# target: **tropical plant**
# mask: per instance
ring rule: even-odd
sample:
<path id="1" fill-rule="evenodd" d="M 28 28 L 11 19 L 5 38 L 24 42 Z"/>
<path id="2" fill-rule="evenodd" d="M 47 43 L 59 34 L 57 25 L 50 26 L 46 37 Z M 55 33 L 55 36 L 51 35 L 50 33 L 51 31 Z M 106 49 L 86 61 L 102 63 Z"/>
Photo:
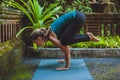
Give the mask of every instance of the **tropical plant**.
<path id="1" fill-rule="evenodd" d="M 74 1 L 70 4 L 67 3 L 66 0 L 54 0 L 57 2 L 61 5 L 62 5 L 63 8 L 60 10 L 63 12 L 69 12 L 74 10 L 78 10 L 85 13 L 89 13 L 93 11 L 92 10 L 89 3 L 89 0 L 83 0 L 85 1 L 79 0 L 72 0 Z"/>
<path id="2" fill-rule="evenodd" d="M 100 42 L 81 42 L 74 44 L 70 45 L 71 48 L 120 48 L 120 36 L 96 36 L 100 38 Z M 50 42 L 48 42 L 47 45 L 47 47 L 56 47 Z"/>
<path id="3" fill-rule="evenodd" d="M 9 5 L 20 10 L 25 14 L 32 24 L 32 26 L 27 26 L 21 29 L 16 35 L 17 38 L 25 29 L 26 29 L 30 28 L 35 29 L 43 27 L 49 27 L 51 22 L 53 21 L 52 17 L 54 16 L 54 13 L 60 9 L 60 6 L 56 6 L 59 4 L 56 3 L 49 5 L 46 9 L 45 6 L 46 5 L 40 6 L 38 0 L 28 0 L 28 2 L 27 2 L 24 0 L 20 0 L 21 4 L 13 0 L 14 1 L 9 2 Z"/>
<path id="4" fill-rule="evenodd" d="M 93 11 L 92 10 L 89 3 L 89 0 L 83 0 L 85 1 L 78 0 L 74 0 L 76 1 L 73 1 L 72 7 L 73 6 L 78 10 L 85 13 L 89 13 Z"/>

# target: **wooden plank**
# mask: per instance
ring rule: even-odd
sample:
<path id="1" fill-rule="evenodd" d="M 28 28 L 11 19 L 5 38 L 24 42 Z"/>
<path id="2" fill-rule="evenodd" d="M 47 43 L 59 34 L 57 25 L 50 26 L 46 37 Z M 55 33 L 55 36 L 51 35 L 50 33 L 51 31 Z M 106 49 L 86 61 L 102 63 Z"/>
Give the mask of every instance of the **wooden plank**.
<path id="1" fill-rule="evenodd" d="M 7 24 L 4 24 L 4 35 L 5 33 L 4 38 L 6 42 L 7 40 Z"/>
<path id="2" fill-rule="evenodd" d="M 7 33 L 6 32 L 7 36 L 7 40 L 9 40 L 9 25 L 7 23 L 7 27 L 6 31 Z"/>
<path id="3" fill-rule="evenodd" d="M 117 25 L 116 30 L 116 34 L 120 36 L 120 21 Z"/>
<path id="4" fill-rule="evenodd" d="M 87 25 L 85 23 L 84 30 L 84 34 L 88 33 L 87 32 Z"/>
<path id="5" fill-rule="evenodd" d="M 11 24 L 10 29 L 10 39 L 12 39 L 12 28 L 13 24 Z"/>
<path id="6" fill-rule="evenodd" d="M 2 36 L 1 32 L 2 33 L 1 29 L 2 30 L 1 26 L 2 27 L 1 23 L 0 25 L 0 44 L 2 39 L 2 38 L 1 34 Z"/>
<path id="7" fill-rule="evenodd" d="M 4 42 L 5 41 L 4 36 L 5 36 L 4 31 L 4 24 L 2 24 L 2 28 L 1 33 L 2 31 L 2 42 Z"/>
<path id="8" fill-rule="evenodd" d="M 16 10 L 11 8 L 6 8 L 0 7 L 0 14 L 6 14 L 10 15 L 8 14 L 17 15 L 21 15 L 21 11 L 20 10 Z"/>
<path id="9" fill-rule="evenodd" d="M 115 34 L 115 28 L 114 24 L 111 24 L 110 27 L 110 35 L 114 36 Z"/>
<path id="10" fill-rule="evenodd" d="M 105 24 L 104 27 L 104 35 L 107 36 L 108 34 L 108 26 L 109 28 L 108 24 Z"/>
<path id="11" fill-rule="evenodd" d="M 14 39 L 16 35 L 16 26 L 17 28 L 16 24 L 16 22 L 13 27 L 13 35 Z"/>
<path id="12" fill-rule="evenodd" d="M 85 22 L 90 23 L 116 23 L 116 24 L 120 21 L 118 20 L 88 20 Z"/>
<path id="13" fill-rule="evenodd" d="M 1 42 L 3 42 L 3 24 L 1 24 Z"/>

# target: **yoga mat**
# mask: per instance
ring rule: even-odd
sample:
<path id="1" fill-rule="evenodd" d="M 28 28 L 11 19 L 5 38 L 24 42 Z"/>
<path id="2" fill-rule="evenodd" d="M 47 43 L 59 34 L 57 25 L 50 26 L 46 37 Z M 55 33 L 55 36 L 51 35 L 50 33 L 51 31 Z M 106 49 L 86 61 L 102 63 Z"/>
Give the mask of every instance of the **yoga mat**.
<path id="1" fill-rule="evenodd" d="M 88 69 L 85 64 L 84 60 L 82 59 L 71 59 L 71 63 L 70 67 L 71 65 L 70 69 L 66 70 L 62 70 L 62 71 L 55 70 L 55 68 L 62 66 L 66 65 L 64 64 L 66 63 L 59 63 L 56 61 L 60 59 L 42 59 L 40 63 L 38 68 L 34 74 L 32 80 L 94 80 L 91 75 Z"/>

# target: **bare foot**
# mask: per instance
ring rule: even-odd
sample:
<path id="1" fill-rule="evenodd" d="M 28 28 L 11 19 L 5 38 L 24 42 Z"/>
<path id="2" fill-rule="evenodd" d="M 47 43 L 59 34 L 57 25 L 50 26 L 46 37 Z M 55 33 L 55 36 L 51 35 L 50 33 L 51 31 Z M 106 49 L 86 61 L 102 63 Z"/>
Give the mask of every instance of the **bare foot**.
<path id="1" fill-rule="evenodd" d="M 64 59 L 62 60 L 61 60 L 56 61 L 62 63 L 66 62 Z"/>
<path id="2" fill-rule="evenodd" d="M 66 70 L 70 68 L 63 67 L 59 67 L 55 69 L 58 70 Z"/>
<path id="3" fill-rule="evenodd" d="M 90 37 L 90 41 L 92 41 L 97 42 L 101 40 L 99 39 L 92 34 L 93 33 L 87 32 L 86 34 Z"/>

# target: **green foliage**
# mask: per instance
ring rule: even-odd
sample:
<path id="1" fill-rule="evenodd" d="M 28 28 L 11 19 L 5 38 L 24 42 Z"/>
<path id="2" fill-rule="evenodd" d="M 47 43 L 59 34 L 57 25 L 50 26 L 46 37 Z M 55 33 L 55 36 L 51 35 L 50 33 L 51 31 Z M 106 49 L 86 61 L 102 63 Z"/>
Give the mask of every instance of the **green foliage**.
<path id="1" fill-rule="evenodd" d="M 32 78 L 32 74 L 33 76 L 32 72 L 36 67 L 37 66 L 30 64 L 32 65 L 21 64 L 23 65 L 16 66 L 12 72 L 11 70 L 11 74 L 10 74 L 3 79 L 6 80 L 31 80 Z"/>
<path id="2" fill-rule="evenodd" d="M 46 47 L 53 48 L 55 47 L 53 43 L 49 41 L 46 43 Z"/>
<path id="3" fill-rule="evenodd" d="M 68 9 L 65 9 L 69 11 L 70 7 L 71 9 L 75 10 L 73 9 L 78 10 L 82 12 L 87 13 L 88 13 L 92 11 L 89 5 L 89 0 L 86 0 L 83 2 L 79 0 L 74 0 L 74 3 L 73 1 L 72 6 L 69 6 Z M 73 7 L 74 8 L 72 8 L 72 7 Z"/>
<path id="4" fill-rule="evenodd" d="M 28 0 L 28 2 L 25 2 L 25 0 L 20 0 L 21 4 L 15 1 L 13 1 L 9 2 L 9 5 L 20 10 L 25 14 L 32 24 L 32 26 L 29 26 L 25 27 L 18 32 L 16 36 L 16 37 L 21 34 L 24 30 L 30 28 L 35 29 L 43 27 L 49 27 L 51 22 L 53 21 L 52 17 L 56 14 L 53 14 L 60 9 L 60 6 L 56 6 L 59 5 L 57 3 L 51 4 L 46 8 L 45 9 L 45 5 L 41 6 L 40 4 L 39 6 L 38 0 Z"/>
<path id="5" fill-rule="evenodd" d="M 60 6 L 61 4 L 63 8 L 61 8 L 61 11 L 64 12 L 69 12 L 74 10 L 78 10 L 85 13 L 89 13 L 93 11 L 92 10 L 89 4 L 89 0 L 83 0 L 85 1 L 79 0 L 74 0 L 72 4 L 68 5 L 69 4 L 65 4 L 68 2 L 64 2 L 67 0 L 56 0 L 56 2 L 60 3 Z"/>
<path id="6" fill-rule="evenodd" d="M 0 7 L 7 7 L 9 6 L 5 3 L 8 2 L 13 1 L 11 0 L 0 0 Z"/>
<path id="7" fill-rule="evenodd" d="M 99 36 L 100 40 L 99 42 L 82 42 L 75 44 L 71 45 L 71 47 L 75 47 L 84 48 L 119 48 L 120 46 L 120 37 L 118 36 L 105 36 L 107 37 L 102 36 L 104 37 L 100 37 Z"/>
<path id="8" fill-rule="evenodd" d="M 120 48 L 120 36 L 109 36 L 103 37 L 105 36 L 100 37 L 99 36 L 97 37 L 101 39 L 100 40 L 99 42 L 81 42 L 74 44 L 70 45 L 71 48 Z M 56 47 L 50 42 L 48 42 L 47 45 L 47 47 Z"/>

